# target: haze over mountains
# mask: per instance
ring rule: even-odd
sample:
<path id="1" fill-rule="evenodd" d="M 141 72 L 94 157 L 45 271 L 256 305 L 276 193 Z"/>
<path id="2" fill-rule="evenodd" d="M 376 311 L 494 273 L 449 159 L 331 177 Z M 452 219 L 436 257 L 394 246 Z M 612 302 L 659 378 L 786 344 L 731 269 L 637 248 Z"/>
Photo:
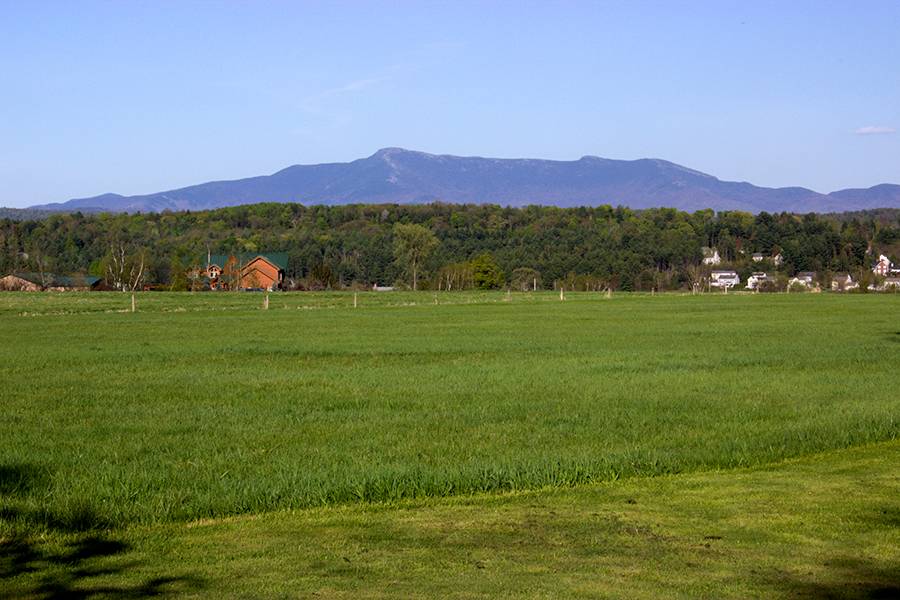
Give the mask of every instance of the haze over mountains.
<path id="1" fill-rule="evenodd" d="M 586 156 L 572 162 L 531 159 L 500 159 L 438 155 L 387 147 L 369 157 L 345 163 L 292 166 L 270 175 L 229 181 L 216 181 L 147 195 L 125 196 L 111 193 L 54 204 L 36 206 L 32 209 L 68 211 L 156 212 L 166 210 L 200 210 L 263 202 L 297 202 L 305 204 L 395 203 L 424 203 L 438 201 L 457 203 L 490 203 L 515 206 L 538 204 L 564 207 L 605 204 L 622 205 L 637 209 L 666 206 L 688 211 L 704 209 L 779 212 L 831 212 L 900 207 L 900 185 L 884 184 L 865 189 L 846 189 L 824 195 L 802 187 L 766 188 L 743 182 L 730 182 L 660 159 L 615 160 Z"/>

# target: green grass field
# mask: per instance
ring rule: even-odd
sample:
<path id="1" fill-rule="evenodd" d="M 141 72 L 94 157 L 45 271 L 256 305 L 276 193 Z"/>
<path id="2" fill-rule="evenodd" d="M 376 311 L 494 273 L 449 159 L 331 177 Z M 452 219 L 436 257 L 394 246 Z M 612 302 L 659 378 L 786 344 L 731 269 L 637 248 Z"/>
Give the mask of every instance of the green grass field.
<path id="1" fill-rule="evenodd" d="M 48 556 L 65 556 L 65 544 L 101 535 L 129 547 L 129 553 L 96 552 L 100 563 L 133 554 L 145 558 L 145 566 L 99 577 L 109 589 L 193 567 L 197 594 L 253 595 L 254 589 L 289 595 L 296 590 L 334 595 L 479 595 L 555 596 L 554 589 L 595 594 L 658 596 L 668 568 L 677 594 L 741 597 L 779 590 L 729 564 L 727 555 L 694 559 L 678 537 L 735 495 L 795 510 L 799 519 L 820 520 L 825 541 L 810 542 L 782 523 L 770 532 L 754 511 L 727 525 L 750 535 L 734 560 L 789 561 L 780 567 L 806 582 L 801 563 L 825 553 L 859 555 L 851 543 L 842 548 L 838 533 L 864 534 L 866 527 L 831 523 L 823 508 L 803 506 L 805 489 L 821 488 L 816 501 L 854 515 L 884 503 L 887 526 L 871 529 L 876 569 L 846 593 L 895 584 L 883 572 L 898 555 L 896 491 L 900 402 L 896 373 L 900 358 L 900 299 L 895 295 L 645 295 L 553 294 L 363 293 L 354 309 L 352 293 L 273 294 L 265 312 L 260 294 L 138 294 L 135 314 L 126 294 L 0 294 L 0 395 L 4 417 L 0 422 L 0 530 L 9 564 L 20 564 L 23 551 L 48 553 L 31 573 L 6 566 L 9 589 L 34 590 L 42 574 L 66 572 Z M 325 558 L 371 546 L 379 558 L 371 570 L 358 567 L 358 556 L 332 564 Z M 792 464 L 772 472 L 765 465 L 827 451 L 807 469 Z M 549 548 L 537 548 L 528 525 L 533 504 Z M 245 588 L 228 584 L 232 563 L 254 571 Z M 656 518 L 674 533 L 629 534 L 632 516 L 641 532 Z M 603 584 L 584 578 L 606 567 L 621 571 Z M 856 480 L 876 487 L 849 501 L 846 494 Z M 599 521 L 593 535 L 590 513 L 626 515 Z M 644 494 L 634 505 L 620 506 L 615 497 Z M 684 485 L 710 490 L 683 500 Z M 589 541 L 606 544 L 595 564 Z M 442 555 L 444 535 L 462 540 Z M 568 517 L 543 522 L 548 511 Z"/>

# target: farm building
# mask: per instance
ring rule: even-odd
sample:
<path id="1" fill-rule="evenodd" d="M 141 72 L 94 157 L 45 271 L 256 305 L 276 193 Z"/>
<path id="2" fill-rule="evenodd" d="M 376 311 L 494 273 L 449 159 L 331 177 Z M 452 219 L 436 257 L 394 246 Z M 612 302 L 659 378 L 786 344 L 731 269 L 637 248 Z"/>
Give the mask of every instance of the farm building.
<path id="1" fill-rule="evenodd" d="M 211 290 L 242 290 L 255 289 L 274 290 L 281 289 L 287 264 L 287 253 L 249 253 L 239 254 L 208 255 L 205 273 Z"/>
<path id="2" fill-rule="evenodd" d="M 0 279 L 0 290 L 7 291 L 87 291 L 99 289 L 101 282 L 99 277 L 80 275 L 61 276 L 48 273 L 12 273 Z"/>

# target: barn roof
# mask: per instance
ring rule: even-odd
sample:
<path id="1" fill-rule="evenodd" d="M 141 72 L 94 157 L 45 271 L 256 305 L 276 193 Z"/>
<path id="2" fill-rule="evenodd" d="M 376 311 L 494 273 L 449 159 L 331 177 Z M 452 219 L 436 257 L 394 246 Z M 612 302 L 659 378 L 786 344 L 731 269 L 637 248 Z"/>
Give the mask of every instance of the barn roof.
<path id="1" fill-rule="evenodd" d="M 62 276 L 45 272 L 42 277 L 41 273 L 27 272 L 15 272 L 14 276 L 41 286 L 45 279 L 48 283 L 48 287 L 90 287 L 100 281 L 100 278 L 95 276 L 81 275 Z"/>
<path id="2" fill-rule="evenodd" d="M 237 260 L 240 265 L 245 265 L 258 257 L 262 257 L 277 267 L 282 270 L 286 270 L 288 262 L 288 253 L 284 252 L 260 252 L 256 253 L 237 253 L 210 255 L 208 265 L 216 265 L 223 268 L 232 256 Z"/>

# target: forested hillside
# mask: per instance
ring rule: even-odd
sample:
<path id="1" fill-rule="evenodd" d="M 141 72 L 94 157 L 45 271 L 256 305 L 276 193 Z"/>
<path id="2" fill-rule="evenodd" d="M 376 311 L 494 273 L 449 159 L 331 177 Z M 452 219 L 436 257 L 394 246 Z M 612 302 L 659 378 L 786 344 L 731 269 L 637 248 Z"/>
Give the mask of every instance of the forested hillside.
<path id="1" fill-rule="evenodd" d="M 607 206 L 569 209 L 546 207 L 504 208 L 493 205 L 436 205 L 387 205 L 305 206 L 297 204 L 259 204 L 199 212 L 135 214 L 55 214 L 41 220 L 0 220 L 0 272 L 47 270 L 59 273 L 89 273 L 102 276 L 114 250 L 144 257 L 147 269 L 146 281 L 179 290 L 187 286 L 186 271 L 203 265 L 207 253 L 282 251 L 289 253 L 288 278 L 299 290 L 407 281 L 403 265 L 394 258 L 394 228 L 397 223 L 418 223 L 431 230 L 439 242 L 423 263 L 419 287 L 434 287 L 476 264 L 491 275 L 473 284 L 487 287 L 514 286 L 537 280 L 546 288 L 565 279 L 568 288 L 607 286 L 625 290 L 671 289 L 687 286 L 701 261 L 703 246 L 716 247 L 725 262 L 744 272 L 770 266 L 750 262 L 751 253 L 783 254 L 782 271 L 845 271 L 863 273 L 880 252 L 897 259 L 900 254 L 900 209 L 845 215 L 806 215 L 699 211 L 692 214 L 671 209 L 632 210 Z"/>

